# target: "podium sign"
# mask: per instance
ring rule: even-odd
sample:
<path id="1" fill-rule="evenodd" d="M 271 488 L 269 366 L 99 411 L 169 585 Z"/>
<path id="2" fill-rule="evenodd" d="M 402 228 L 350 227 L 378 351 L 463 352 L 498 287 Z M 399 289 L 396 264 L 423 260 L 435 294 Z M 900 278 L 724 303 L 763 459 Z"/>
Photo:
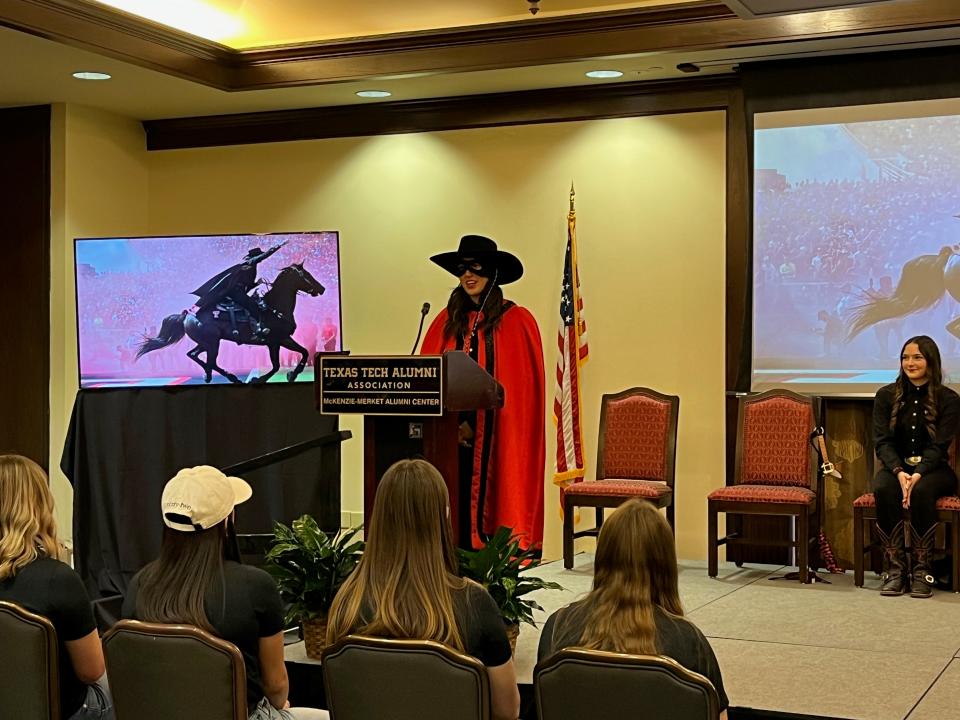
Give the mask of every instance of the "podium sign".
<path id="1" fill-rule="evenodd" d="M 447 351 L 443 355 L 411 356 L 353 356 L 317 353 L 314 358 L 316 405 L 322 414 L 364 414 L 364 521 L 368 524 L 378 482 L 388 468 L 398 460 L 419 457 L 425 458 L 437 468 L 447 483 L 453 528 L 456 535 L 460 521 L 459 442 L 459 412 L 504 407 L 504 392 L 499 382 L 462 351 Z"/>
<path id="2" fill-rule="evenodd" d="M 319 403 L 321 415 L 339 414 L 439 416 L 443 414 L 443 385 L 442 356 L 322 356 L 320 360 L 319 387 Z"/>

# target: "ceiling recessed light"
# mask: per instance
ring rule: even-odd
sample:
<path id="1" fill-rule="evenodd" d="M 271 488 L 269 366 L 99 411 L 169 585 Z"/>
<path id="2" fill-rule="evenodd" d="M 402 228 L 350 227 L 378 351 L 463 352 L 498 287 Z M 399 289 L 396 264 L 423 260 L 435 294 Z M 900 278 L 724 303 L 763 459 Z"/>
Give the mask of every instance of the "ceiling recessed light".
<path id="1" fill-rule="evenodd" d="M 357 96 L 365 98 L 380 98 L 389 97 L 393 94 L 389 91 L 377 90 L 364 90 L 356 92 Z"/>
<path id="2" fill-rule="evenodd" d="M 601 79 L 618 78 L 622 76 L 623 72 L 616 70 L 594 70 L 585 73 L 588 78 Z"/>
<path id="3" fill-rule="evenodd" d="M 86 80 L 109 80 L 112 76 L 108 73 L 93 71 L 80 71 L 72 73 L 72 76 L 77 79 Z"/>

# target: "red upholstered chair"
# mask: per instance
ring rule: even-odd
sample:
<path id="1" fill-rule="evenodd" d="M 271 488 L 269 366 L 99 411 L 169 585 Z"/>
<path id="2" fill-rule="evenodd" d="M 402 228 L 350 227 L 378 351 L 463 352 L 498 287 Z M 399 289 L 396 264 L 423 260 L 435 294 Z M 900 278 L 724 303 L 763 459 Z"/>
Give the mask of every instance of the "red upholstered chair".
<path id="1" fill-rule="evenodd" d="M 816 535 L 810 525 L 817 520 L 817 456 L 808 439 L 816 424 L 813 398 L 784 390 L 773 390 L 740 399 L 734 480 L 733 484 L 718 489 L 708 494 L 708 576 L 715 577 L 718 573 L 718 546 L 744 544 L 796 547 L 800 582 L 808 582 L 809 543 Z M 777 515 L 790 516 L 795 520 L 794 540 L 764 540 L 745 538 L 733 531 L 718 539 L 718 516 L 720 512 L 737 515 Z"/>
<path id="2" fill-rule="evenodd" d="M 601 402 L 596 480 L 576 483 L 564 489 L 563 551 L 565 568 L 573 568 L 573 540 L 578 537 L 598 535 L 603 522 L 603 509 L 617 506 L 634 497 L 639 497 L 650 502 L 659 508 L 666 508 L 668 523 L 674 528 L 674 492 L 676 444 L 679 404 L 679 396 L 665 395 L 645 387 L 636 387 L 614 394 L 603 394 Z M 576 507 L 594 507 L 596 515 L 596 527 L 574 532 L 573 522 Z"/>
<path id="3" fill-rule="evenodd" d="M 875 544 L 872 540 L 872 529 L 877 517 L 875 496 L 872 492 L 861 495 L 853 503 L 854 559 L 854 578 L 856 587 L 862 587 L 864 583 L 864 571 L 865 559 Z M 952 573 L 952 592 L 960 592 L 960 496 L 953 495 L 938 499 L 936 506 L 938 519 L 948 531 L 945 535 L 944 544 L 951 557 Z M 958 469 L 958 439 L 955 439 L 949 449 L 950 462 L 956 472 Z M 875 455 L 874 474 L 880 470 L 880 462 Z"/>

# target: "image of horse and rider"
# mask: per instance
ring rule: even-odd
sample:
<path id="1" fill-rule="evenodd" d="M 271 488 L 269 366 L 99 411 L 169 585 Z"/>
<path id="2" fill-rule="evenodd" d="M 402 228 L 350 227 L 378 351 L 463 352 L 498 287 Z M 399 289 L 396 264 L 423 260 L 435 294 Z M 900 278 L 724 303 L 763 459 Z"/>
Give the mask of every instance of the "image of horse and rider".
<path id="1" fill-rule="evenodd" d="M 292 383 L 310 360 L 309 351 L 292 338 L 296 328 L 295 311 L 297 296 L 301 292 L 316 297 L 324 293 L 325 287 L 300 263 L 290 264 L 279 272 L 268 290 L 261 295 L 255 290 L 266 283 L 258 277 L 258 265 L 285 246 L 285 241 L 264 251 L 257 247 L 251 248 L 240 262 L 218 273 L 192 292 L 198 298 L 193 309 L 168 316 L 164 319 L 156 336 L 144 338 L 137 348 L 136 358 L 174 345 L 187 335 L 196 345 L 185 354 L 203 369 L 205 383 L 211 382 L 214 371 L 233 383 L 243 383 L 238 377 L 217 364 L 221 340 L 243 345 L 266 346 L 272 366 L 268 372 L 253 379 L 252 383 L 264 383 L 280 370 L 280 349 L 286 349 L 299 354 L 297 365 L 287 373 L 286 379 Z"/>
<path id="2" fill-rule="evenodd" d="M 898 282 L 890 294 L 873 293 L 866 295 L 865 301 L 850 308 L 846 318 L 846 339 L 850 341 L 867 329 L 887 321 L 901 318 L 925 311 L 937 305 L 947 296 L 960 303 L 960 245 L 942 246 L 938 254 L 925 254 L 911 259 L 903 264 Z M 944 327 L 954 337 L 960 339 L 960 315 L 949 320 Z"/>

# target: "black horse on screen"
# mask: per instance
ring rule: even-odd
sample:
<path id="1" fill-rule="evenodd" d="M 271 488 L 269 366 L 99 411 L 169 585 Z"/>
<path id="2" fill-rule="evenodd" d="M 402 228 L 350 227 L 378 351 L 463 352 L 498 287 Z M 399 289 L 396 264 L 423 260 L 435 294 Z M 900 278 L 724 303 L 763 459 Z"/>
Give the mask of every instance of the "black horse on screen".
<path id="1" fill-rule="evenodd" d="M 264 383 L 280 369 L 280 349 L 285 348 L 300 353 L 300 359 L 295 368 L 287 373 L 287 380 L 292 383 L 302 371 L 309 359 L 309 352 L 291 337 L 296 329 L 294 313 L 298 292 L 304 292 L 315 297 L 324 293 L 325 289 L 300 263 L 284 267 L 277 276 L 270 290 L 263 295 L 262 302 L 243 308 L 249 315 L 249 322 L 237 322 L 236 313 L 242 309 L 228 299 L 221 303 L 203 307 L 195 312 L 184 311 L 165 318 L 156 337 L 146 338 L 138 346 L 137 359 L 150 352 L 176 344 L 186 335 L 197 344 L 185 354 L 204 369 L 204 381 L 210 383 L 214 370 L 233 383 L 243 383 L 240 379 L 217 364 L 220 342 L 226 340 L 239 344 L 262 345 L 268 348 L 272 367 L 269 372 L 252 380 L 253 383 Z M 205 361 L 199 357 L 205 353 Z"/>

